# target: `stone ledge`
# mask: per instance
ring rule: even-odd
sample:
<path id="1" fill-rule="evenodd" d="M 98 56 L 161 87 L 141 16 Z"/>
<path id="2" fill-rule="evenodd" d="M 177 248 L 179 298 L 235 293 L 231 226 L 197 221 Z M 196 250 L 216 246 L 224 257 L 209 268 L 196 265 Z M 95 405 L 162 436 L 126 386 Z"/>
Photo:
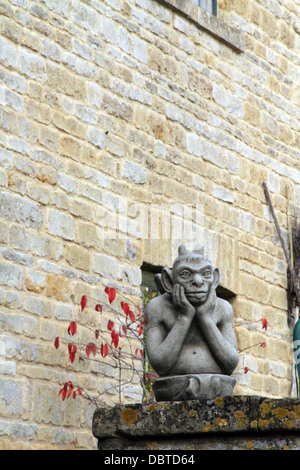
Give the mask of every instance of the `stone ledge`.
<path id="1" fill-rule="evenodd" d="M 226 22 L 207 12 L 189 0 L 156 0 L 160 3 L 170 8 L 177 13 L 181 14 L 202 29 L 211 34 L 238 52 L 245 52 L 245 36 L 244 32 L 237 28 L 228 25 Z"/>
<path id="2" fill-rule="evenodd" d="M 132 405 L 119 405 L 109 408 L 99 408 L 95 411 L 93 419 L 93 434 L 98 440 L 100 448 L 106 448 L 107 442 L 118 448 L 117 441 L 122 442 L 122 449 L 125 441 L 131 445 L 134 441 L 141 442 L 144 438 L 145 445 L 151 441 L 173 441 L 185 439 L 187 444 L 191 439 L 221 436 L 222 440 L 227 436 L 260 435 L 265 439 L 267 435 L 294 436 L 300 433 L 300 400 L 291 398 L 276 399 L 254 396 L 234 396 L 205 401 L 165 402 L 147 405 L 138 404 Z"/>

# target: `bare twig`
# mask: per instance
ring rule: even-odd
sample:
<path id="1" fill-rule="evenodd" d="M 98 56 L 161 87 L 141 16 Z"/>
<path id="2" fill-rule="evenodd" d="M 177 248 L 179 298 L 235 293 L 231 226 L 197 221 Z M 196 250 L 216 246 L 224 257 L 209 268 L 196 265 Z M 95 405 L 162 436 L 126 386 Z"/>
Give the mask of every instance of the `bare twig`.
<path id="1" fill-rule="evenodd" d="M 295 273 L 292 265 L 291 258 L 290 256 L 283 237 L 277 217 L 273 206 L 268 188 L 266 182 L 263 182 L 263 185 L 266 198 L 275 224 L 276 228 L 285 257 L 291 277 L 298 305 L 300 305 L 300 294 L 297 288 L 297 285 Z"/>

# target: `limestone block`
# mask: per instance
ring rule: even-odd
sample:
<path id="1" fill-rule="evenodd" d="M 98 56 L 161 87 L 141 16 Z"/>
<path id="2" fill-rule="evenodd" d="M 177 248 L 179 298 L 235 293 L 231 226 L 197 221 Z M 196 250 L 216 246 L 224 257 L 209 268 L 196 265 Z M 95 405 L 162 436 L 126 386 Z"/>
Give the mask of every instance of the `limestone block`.
<path id="1" fill-rule="evenodd" d="M 99 31 L 99 22 L 98 15 L 95 15 L 93 9 L 87 6 L 76 0 L 72 5 L 71 18 L 80 26 L 89 31 L 93 34 L 97 35 Z"/>
<path id="2" fill-rule="evenodd" d="M 69 263 L 70 265 L 83 270 L 88 271 L 90 270 L 91 262 L 91 255 L 83 248 L 73 244 L 68 246 L 66 254 L 66 259 Z"/>
<path id="3" fill-rule="evenodd" d="M 117 42 L 117 38 L 118 32 L 117 34 L 117 29 L 114 22 L 110 19 L 103 17 L 101 21 L 101 34 L 106 42 L 115 43 Z"/>
<path id="4" fill-rule="evenodd" d="M 20 71 L 30 78 L 35 79 L 43 83 L 46 81 L 46 67 L 45 60 L 36 54 L 28 53 L 25 49 L 20 49 Z"/>
<path id="5" fill-rule="evenodd" d="M 0 279 L 0 284 L 5 285 L 10 287 L 14 287 L 18 289 L 22 289 L 24 284 L 24 273 L 23 268 L 19 267 L 16 265 L 9 263 L 5 263 L 1 262 Z"/>
<path id="6" fill-rule="evenodd" d="M 147 169 L 140 166 L 134 163 L 129 161 L 125 161 L 124 163 L 123 172 L 124 177 L 134 182 L 139 184 L 143 184 L 146 182 L 147 176 Z"/>
<path id="7" fill-rule="evenodd" d="M 46 295 L 49 297 L 53 297 L 59 300 L 67 301 L 69 299 L 70 295 L 69 286 L 69 282 L 66 278 L 52 274 L 48 274 L 47 277 L 46 291 Z"/>
<path id="8" fill-rule="evenodd" d="M 117 274 L 117 260 L 111 256 L 106 255 L 102 254 L 95 254 L 93 255 L 94 263 L 94 271 L 104 276 L 105 277 L 112 278 L 116 278 Z"/>
<path id="9" fill-rule="evenodd" d="M 38 293 L 42 292 L 43 290 L 46 286 L 46 282 L 47 278 L 46 274 L 35 270 L 27 270 L 25 278 L 25 285 L 27 289 L 27 290 L 32 291 Z"/>
<path id="10" fill-rule="evenodd" d="M 47 224 L 48 230 L 51 235 L 55 235 L 60 236 L 68 240 L 75 240 L 75 227 L 73 218 L 71 215 L 52 209 L 48 209 L 47 214 Z"/>

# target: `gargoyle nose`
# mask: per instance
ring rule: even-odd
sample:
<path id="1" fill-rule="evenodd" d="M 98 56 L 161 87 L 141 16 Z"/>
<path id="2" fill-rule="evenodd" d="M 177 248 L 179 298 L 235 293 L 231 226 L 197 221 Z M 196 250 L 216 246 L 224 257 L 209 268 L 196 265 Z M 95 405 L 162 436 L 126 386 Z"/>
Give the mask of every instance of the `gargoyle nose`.
<path id="1" fill-rule="evenodd" d="M 203 280 L 201 275 L 197 274 L 196 273 L 193 277 L 193 283 L 198 286 L 201 286 L 203 284 Z"/>

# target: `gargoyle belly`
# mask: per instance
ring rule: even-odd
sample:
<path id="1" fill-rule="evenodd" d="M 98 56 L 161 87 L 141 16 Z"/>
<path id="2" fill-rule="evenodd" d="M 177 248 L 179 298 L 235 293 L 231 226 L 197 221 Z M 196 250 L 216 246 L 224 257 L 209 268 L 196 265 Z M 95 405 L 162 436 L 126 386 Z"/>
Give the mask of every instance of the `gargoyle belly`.
<path id="1" fill-rule="evenodd" d="M 221 368 L 216 361 L 212 355 L 210 351 L 206 345 L 184 345 L 180 355 L 177 362 L 174 367 L 168 375 L 181 374 L 200 374 L 204 373 L 217 374 L 222 374 L 223 372 Z"/>

